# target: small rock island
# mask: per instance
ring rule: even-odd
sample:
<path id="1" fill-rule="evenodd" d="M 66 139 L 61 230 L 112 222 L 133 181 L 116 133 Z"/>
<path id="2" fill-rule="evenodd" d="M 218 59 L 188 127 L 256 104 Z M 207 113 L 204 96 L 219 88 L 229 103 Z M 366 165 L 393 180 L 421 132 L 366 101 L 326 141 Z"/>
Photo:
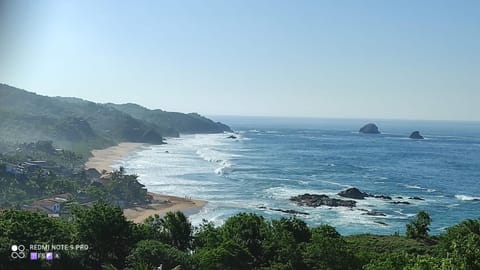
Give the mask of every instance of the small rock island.
<path id="1" fill-rule="evenodd" d="M 413 131 L 409 137 L 411 139 L 424 139 L 424 138 L 420 133 L 419 131 L 414 131 L 414 133 Z"/>
<path id="2" fill-rule="evenodd" d="M 360 191 L 359 189 L 355 188 L 349 188 L 337 194 L 340 196 L 355 199 L 365 199 L 365 197 L 369 197 L 372 196 L 368 194 Z"/>
<path id="3" fill-rule="evenodd" d="M 368 123 L 359 130 L 360 133 L 369 134 L 380 134 L 380 132 L 376 124 L 372 123 Z"/>
<path id="4" fill-rule="evenodd" d="M 356 206 L 356 201 L 352 200 L 343 200 L 334 198 L 330 198 L 329 196 L 322 194 L 310 194 L 306 193 L 306 194 L 295 196 L 290 198 L 290 201 L 294 201 L 300 206 L 317 207 L 321 206 L 340 207 L 349 207 L 351 208 Z"/>

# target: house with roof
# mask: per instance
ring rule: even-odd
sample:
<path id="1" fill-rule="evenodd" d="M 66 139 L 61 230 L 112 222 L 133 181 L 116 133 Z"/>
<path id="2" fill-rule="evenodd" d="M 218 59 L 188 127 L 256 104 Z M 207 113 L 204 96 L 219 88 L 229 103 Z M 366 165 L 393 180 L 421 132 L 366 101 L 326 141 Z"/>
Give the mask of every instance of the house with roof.
<path id="1" fill-rule="evenodd" d="M 44 211 L 42 212 L 47 212 L 47 214 L 59 214 L 61 210 L 61 204 L 58 202 L 54 200 L 48 199 L 41 199 L 43 200 L 38 200 L 33 203 L 31 208 L 35 210 Z"/>
<path id="2" fill-rule="evenodd" d="M 49 198 L 38 200 L 32 203 L 31 208 L 31 209 L 40 211 L 45 212 L 50 216 L 54 217 L 58 217 L 59 216 L 63 206 L 73 198 L 72 194 L 66 193 L 64 194 L 60 194 Z"/>
<path id="3" fill-rule="evenodd" d="M 85 171 L 86 177 L 89 179 L 96 180 L 100 179 L 101 175 L 102 176 L 100 172 L 94 168 L 90 168 L 86 170 Z"/>
<path id="4" fill-rule="evenodd" d="M 24 174 L 25 172 L 25 168 L 22 166 L 16 164 L 8 163 L 6 164 L 5 165 L 5 172 L 10 174 L 17 175 Z"/>

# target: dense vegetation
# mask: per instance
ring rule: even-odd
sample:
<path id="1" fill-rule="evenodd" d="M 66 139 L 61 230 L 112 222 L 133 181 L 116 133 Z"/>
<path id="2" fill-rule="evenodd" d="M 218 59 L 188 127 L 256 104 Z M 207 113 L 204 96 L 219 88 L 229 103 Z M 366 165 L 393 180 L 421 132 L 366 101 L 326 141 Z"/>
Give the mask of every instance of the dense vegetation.
<path id="1" fill-rule="evenodd" d="M 126 207 L 137 204 L 144 204 L 151 199 L 143 185 L 138 182 L 138 176 L 126 174 L 123 168 L 110 174 L 108 182 L 101 183 L 88 175 L 84 169 L 85 160 L 82 156 L 67 150 L 55 149 L 51 141 L 40 141 L 35 143 L 17 145 L 14 150 L 0 155 L 0 208 L 23 208 L 37 200 L 67 193 L 71 195 L 70 204 L 86 203 L 100 200 Z M 47 161 L 41 167 L 27 168 L 21 173 L 15 174 L 7 172 L 4 168 L 9 164 L 22 164 L 32 160 L 40 160 Z"/>
<path id="2" fill-rule="evenodd" d="M 170 113 L 159 110 L 149 110 L 140 106 L 132 104 L 124 105 L 100 104 L 75 98 L 47 97 L 15 88 L 4 84 L 0 84 L 0 136 L 0 140 L 9 144 L 15 144 L 43 140 L 53 140 L 57 146 L 85 154 L 88 154 L 91 149 L 109 146 L 123 141 L 159 144 L 163 143 L 163 136 L 176 136 L 180 133 L 210 133 L 230 131 L 229 127 L 220 123 L 216 123 L 197 114 Z"/>
<path id="3" fill-rule="evenodd" d="M 366 235 L 342 236 L 333 227 L 326 225 L 310 228 L 302 220 L 292 217 L 269 221 L 258 215 L 247 213 L 240 213 L 228 219 L 222 226 L 216 227 L 211 223 L 205 222 L 198 227 L 193 227 L 188 220 L 181 212 L 167 213 L 164 217 L 152 216 L 139 225 L 126 221 L 120 208 L 102 203 L 98 203 L 90 207 L 74 207 L 70 219 L 52 219 L 37 213 L 17 210 L 6 210 L 0 213 L 0 269 L 154 269 L 162 264 L 164 269 L 271 269 L 329 269 L 333 270 L 358 269 L 372 270 L 383 269 L 408 269 L 412 270 L 435 269 L 480 269 L 480 220 L 467 220 L 449 228 L 442 235 L 435 237 L 425 236 L 413 239 L 398 235 L 390 236 Z M 88 245 L 88 250 L 74 250 L 60 252 L 61 258 L 50 262 L 44 261 L 14 260 L 10 258 L 10 244 L 29 244 L 81 244 Z M 420 214 L 412 224 L 422 218 Z"/>
<path id="4" fill-rule="evenodd" d="M 164 132 L 163 134 L 167 136 L 177 136 L 181 133 L 209 133 L 216 132 L 220 133 L 226 131 L 231 131 L 229 127 L 219 122 L 215 122 L 196 113 L 185 114 L 176 112 L 168 112 L 161 110 L 150 110 L 139 105 L 130 103 L 121 105 L 113 104 L 106 104 L 120 111 L 127 113 L 137 119 L 141 119 L 149 123 L 155 124 L 156 126 L 161 127 Z"/>

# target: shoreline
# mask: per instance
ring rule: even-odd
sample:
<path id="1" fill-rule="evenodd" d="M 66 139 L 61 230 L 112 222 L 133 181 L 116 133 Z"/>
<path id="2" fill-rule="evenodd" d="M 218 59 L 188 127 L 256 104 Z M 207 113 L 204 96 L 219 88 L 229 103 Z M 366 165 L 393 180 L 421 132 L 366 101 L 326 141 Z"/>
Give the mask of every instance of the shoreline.
<path id="1" fill-rule="evenodd" d="M 97 169 L 100 173 L 104 170 L 111 172 L 116 161 L 120 160 L 126 157 L 134 151 L 138 150 L 142 147 L 148 144 L 140 143 L 122 142 L 120 144 L 103 149 L 97 149 L 91 151 L 92 157 L 89 158 L 85 164 L 85 169 L 89 169 L 92 168 Z"/>
<path id="2" fill-rule="evenodd" d="M 131 221 L 135 223 L 141 223 L 150 216 L 157 214 L 161 216 L 165 215 L 168 212 L 173 212 L 178 211 L 182 212 L 187 216 L 198 212 L 206 205 L 206 201 L 192 199 L 188 199 L 175 196 L 157 194 L 157 193 L 148 192 L 153 198 L 153 202 L 149 204 L 142 206 L 138 206 L 124 209 L 123 211 L 126 218 Z"/>
<path id="3" fill-rule="evenodd" d="M 152 196 L 153 200 L 151 204 L 122 209 L 126 219 L 136 223 L 140 223 L 150 216 L 157 214 L 162 216 L 171 211 L 181 211 L 187 216 L 195 213 L 201 210 L 206 205 L 206 201 L 199 200 L 149 192 L 147 193 Z M 85 164 L 85 169 L 93 168 L 101 173 L 104 170 L 111 173 L 114 163 L 126 157 L 134 151 L 138 150 L 148 144 L 140 143 L 136 143 L 124 142 L 117 145 L 103 149 L 91 151 L 92 155 Z"/>

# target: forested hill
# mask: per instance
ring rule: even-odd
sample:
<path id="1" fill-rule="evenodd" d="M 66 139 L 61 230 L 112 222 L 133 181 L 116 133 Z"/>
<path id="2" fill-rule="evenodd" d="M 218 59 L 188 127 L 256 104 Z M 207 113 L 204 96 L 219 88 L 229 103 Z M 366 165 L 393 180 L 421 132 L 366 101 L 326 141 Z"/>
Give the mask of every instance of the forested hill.
<path id="1" fill-rule="evenodd" d="M 73 150 L 85 151 L 92 148 L 103 147 L 126 141 L 131 142 L 141 142 L 158 144 L 163 143 L 163 136 L 176 136 L 180 133 L 216 133 L 226 131 L 231 131 L 229 127 L 223 124 L 214 122 L 197 114 L 172 113 L 159 110 L 149 110 L 138 105 L 132 104 L 123 105 L 101 104 L 75 98 L 51 97 L 43 96 L 0 83 L 0 142 L 11 144 L 44 140 L 54 141 L 57 146 Z"/>
<path id="2" fill-rule="evenodd" d="M 140 119 L 160 127 L 164 130 L 171 132 L 175 135 L 178 135 L 178 132 L 186 134 L 191 133 L 220 133 L 226 131 L 231 131 L 228 126 L 219 122 L 215 122 L 196 113 L 191 113 L 187 114 L 175 112 L 169 112 L 157 109 L 158 110 L 150 110 L 139 105 L 130 103 L 118 105 L 109 103 L 108 105 L 120 111 L 127 113 L 135 118 Z"/>

